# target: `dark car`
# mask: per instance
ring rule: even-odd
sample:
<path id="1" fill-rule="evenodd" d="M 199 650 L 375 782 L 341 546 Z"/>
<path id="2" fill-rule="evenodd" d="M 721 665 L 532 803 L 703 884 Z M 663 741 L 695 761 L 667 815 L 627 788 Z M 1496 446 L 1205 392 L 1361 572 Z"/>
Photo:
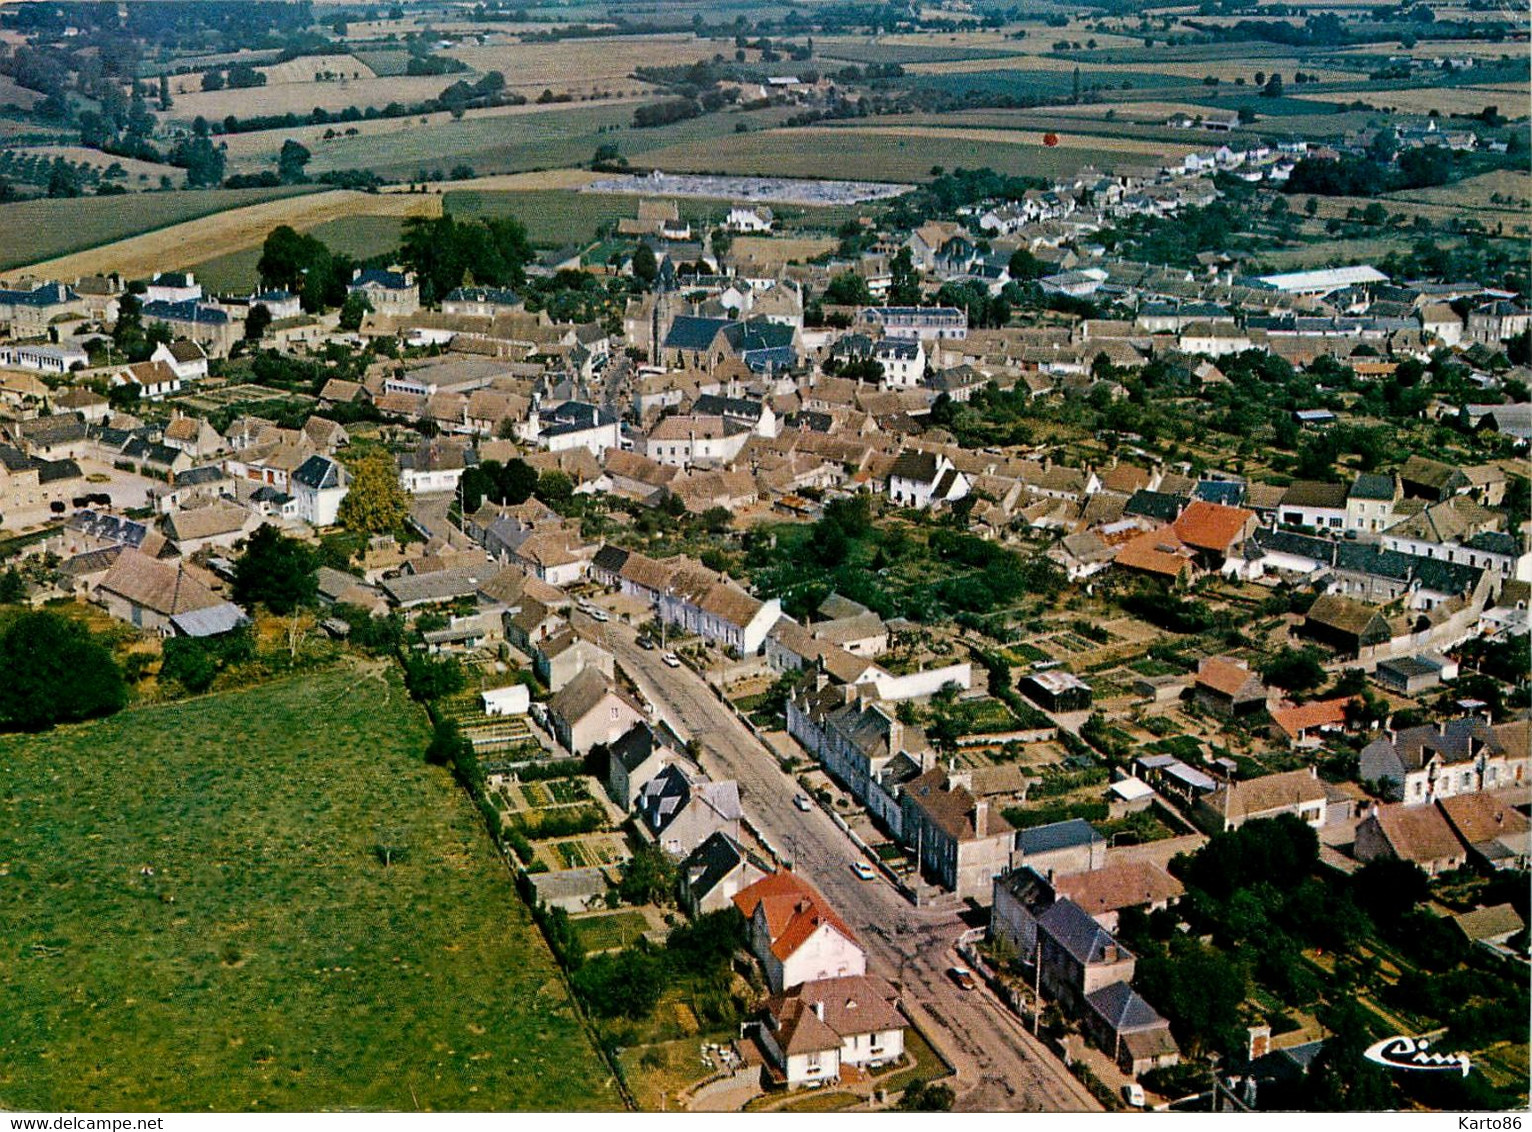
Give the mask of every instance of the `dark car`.
<path id="1" fill-rule="evenodd" d="M 650 638 L 641 636 L 637 640 L 637 644 L 641 649 L 648 650 L 652 650 L 656 648 L 656 644 Z"/>

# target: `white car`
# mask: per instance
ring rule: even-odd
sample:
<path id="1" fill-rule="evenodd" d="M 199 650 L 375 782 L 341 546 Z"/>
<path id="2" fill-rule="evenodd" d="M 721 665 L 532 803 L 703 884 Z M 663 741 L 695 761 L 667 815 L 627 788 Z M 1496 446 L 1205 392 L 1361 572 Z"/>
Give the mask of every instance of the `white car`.
<path id="1" fill-rule="evenodd" d="M 589 617 L 598 622 L 604 623 L 609 621 L 609 615 L 597 607 L 592 607 L 586 611 Z"/>
<path id="2" fill-rule="evenodd" d="M 1122 1086 L 1122 1095 L 1125 1102 L 1130 1106 L 1136 1108 L 1144 1108 L 1146 1104 L 1146 1098 L 1143 1086 L 1136 1082 L 1130 1082 Z"/>
<path id="3" fill-rule="evenodd" d="M 807 812 L 812 809 L 812 804 L 808 798 L 804 795 L 798 793 L 793 800 L 794 804 L 800 811 Z"/>
<path id="4" fill-rule="evenodd" d="M 666 665 L 672 668 L 679 668 L 682 663 L 677 655 L 672 652 L 667 652 L 660 657 Z"/>
<path id="5" fill-rule="evenodd" d="M 873 869 L 864 861 L 858 860 L 851 863 L 851 869 L 858 878 L 864 881 L 870 881 L 874 879 L 876 875 Z"/>

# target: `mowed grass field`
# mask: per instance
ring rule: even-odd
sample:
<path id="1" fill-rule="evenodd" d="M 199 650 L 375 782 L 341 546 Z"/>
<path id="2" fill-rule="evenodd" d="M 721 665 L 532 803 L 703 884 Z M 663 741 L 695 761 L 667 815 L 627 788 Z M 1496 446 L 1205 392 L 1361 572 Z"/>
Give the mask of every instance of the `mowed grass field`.
<path id="1" fill-rule="evenodd" d="M 114 1111 L 612 1109 L 620 1106 L 613 1082 L 573 1012 L 566 989 L 471 806 L 444 771 L 421 760 L 429 735 L 426 717 L 406 696 L 392 669 L 346 667 L 34 736 L 0 739 L 0 1108 Z"/>
<path id="2" fill-rule="evenodd" d="M 290 197 L 314 191 L 310 186 L 257 189 L 182 191 L 99 198 L 41 199 L 0 205 L 0 270 L 57 257 L 235 208 Z"/>

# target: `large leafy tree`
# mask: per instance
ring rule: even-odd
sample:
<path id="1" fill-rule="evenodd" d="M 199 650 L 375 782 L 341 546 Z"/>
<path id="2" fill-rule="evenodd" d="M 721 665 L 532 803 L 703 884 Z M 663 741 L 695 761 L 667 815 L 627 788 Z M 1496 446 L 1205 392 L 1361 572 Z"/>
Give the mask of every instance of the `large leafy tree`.
<path id="1" fill-rule="evenodd" d="M 94 639 L 83 625 L 49 611 L 26 612 L 8 623 L 0 636 L 0 669 L 6 676 L 0 683 L 0 724 L 12 729 L 33 731 L 45 729 L 55 724 L 108 715 L 126 706 L 128 696 L 123 676 L 107 648 Z"/>
<path id="2" fill-rule="evenodd" d="M 263 524 L 247 540 L 245 552 L 235 566 L 233 589 L 234 600 L 248 607 L 261 603 L 276 614 L 286 614 L 312 602 L 317 594 L 317 573 L 319 558 L 316 552 L 298 540 L 283 535 L 271 524 Z"/>
<path id="3" fill-rule="evenodd" d="M 372 533 L 394 532 L 402 527 L 409 512 L 409 500 L 399 483 L 398 475 L 393 462 L 385 452 L 375 452 L 366 456 L 352 465 L 350 487 L 339 508 L 338 517 L 340 523 L 350 529 Z"/>
<path id="4" fill-rule="evenodd" d="M 525 267 L 534 257 L 525 226 L 515 218 L 501 217 L 459 222 L 449 213 L 436 218 L 416 217 L 406 222 L 400 254 L 401 261 L 415 272 L 420 282 L 422 302 L 435 303 L 470 277 L 478 284 L 493 286 L 518 286 L 525 282 Z"/>

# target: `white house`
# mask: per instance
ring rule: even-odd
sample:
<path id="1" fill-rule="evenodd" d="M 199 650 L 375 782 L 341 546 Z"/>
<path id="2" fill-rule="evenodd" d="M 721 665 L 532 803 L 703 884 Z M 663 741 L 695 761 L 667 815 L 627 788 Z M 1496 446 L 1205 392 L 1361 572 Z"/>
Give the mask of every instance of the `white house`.
<path id="1" fill-rule="evenodd" d="M 790 1088 L 813 1087 L 839 1079 L 843 1066 L 876 1066 L 894 1061 L 903 1055 L 907 1022 L 899 1010 L 897 991 L 879 976 L 858 975 L 812 981 L 766 1001 L 758 1037 L 774 1072 Z"/>
<path id="2" fill-rule="evenodd" d="M 922 384 L 926 363 L 926 353 L 920 339 L 886 338 L 877 341 L 873 347 L 872 357 L 882 366 L 883 374 L 880 384 L 885 388 L 918 388 Z"/>
<path id="3" fill-rule="evenodd" d="M 349 489 L 349 475 L 339 463 L 327 457 L 316 455 L 308 458 L 292 474 L 289 481 L 297 517 L 317 528 L 336 524 L 339 508 Z"/>
<path id="4" fill-rule="evenodd" d="M 207 354 L 200 345 L 184 337 L 167 344 L 161 343 L 150 356 L 150 361 L 163 363 L 183 382 L 206 378 L 209 371 Z"/>
<path id="5" fill-rule="evenodd" d="M 816 889 L 796 873 L 783 870 L 766 877 L 738 893 L 733 902 L 747 920 L 750 947 L 765 969 L 769 987 L 777 994 L 814 980 L 866 974 L 866 955 L 856 939 L 854 932 Z"/>
<path id="6" fill-rule="evenodd" d="M 173 272 L 171 273 L 156 273 L 148 284 L 142 297 L 143 303 L 156 302 L 176 303 L 202 300 L 204 291 L 191 272 Z"/>
<path id="7" fill-rule="evenodd" d="M 969 494 L 971 484 L 967 477 L 955 468 L 945 455 L 913 450 L 900 453 L 888 476 L 888 495 L 897 504 L 918 509 L 926 509 L 937 503 L 957 501 Z"/>
<path id="8" fill-rule="evenodd" d="M 762 206 L 734 205 L 730 210 L 725 222 L 725 228 L 730 231 L 740 233 L 758 233 L 771 231 L 774 220 L 774 216 L 770 208 Z"/>

